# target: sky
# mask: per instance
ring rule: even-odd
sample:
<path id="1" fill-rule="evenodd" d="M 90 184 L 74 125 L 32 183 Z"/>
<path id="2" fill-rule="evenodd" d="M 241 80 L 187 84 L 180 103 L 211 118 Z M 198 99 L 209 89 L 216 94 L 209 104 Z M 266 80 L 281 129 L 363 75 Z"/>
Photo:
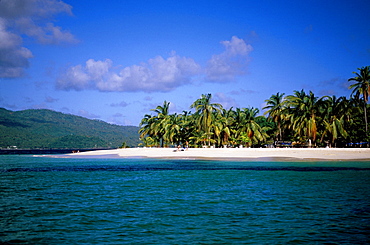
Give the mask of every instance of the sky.
<path id="1" fill-rule="evenodd" d="M 293 94 L 295 90 L 311 91 L 318 97 L 326 95 L 347 96 L 351 94 L 348 80 L 358 68 L 370 65 L 370 0 L 331 1 L 327 0 L 298 1 L 240 0 L 186 0 L 182 1 L 160 0 L 0 0 L 0 107 L 15 111 L 29 109 L 47 109 L 104 121 L 113 124 L 138 126 L 145 114 L 156 115 L 152 110 L 165 101 L 170 102 L 170 113 L 182 113 L 190 110 L 190 105 L 203 94 L 212 93 L 212 102 L 222 104 L 224 108 L 259 108 L 262 115 L 266 99 L 277 93 Z"/>

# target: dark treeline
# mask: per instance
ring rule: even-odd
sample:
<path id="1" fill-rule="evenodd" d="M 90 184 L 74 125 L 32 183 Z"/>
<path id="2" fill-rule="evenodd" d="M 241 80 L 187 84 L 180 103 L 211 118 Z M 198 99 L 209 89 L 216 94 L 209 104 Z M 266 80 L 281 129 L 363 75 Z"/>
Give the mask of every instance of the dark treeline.
<path id="1" fill-rule="evenodd" d="M 139 128 L 134 126 L 122 126 L 110 124 L 99 120 L 92 120 L 78 116 L 44 109 L 35 109 L 19 111 L 11 111 L 0 107 L 0 148 L 7 149 L 69 149 L 73 148 L 77 149 L 108 148 L 116 148 L 121 146 L 123 141 L 128 146 L 137 146 L 140 142 L 138 132 Z"/>
<path id="2" fill-rule="evenodd" d="M 332 147 L 343 147 L 355 143 L 359 144 L 370 141 L 370 135 L 368 129 L 368 99 L 370 91 L 370 66 L 359 68 L 353 77 L 347 80 L 352 83 L 349 87 L 352 91 L 350 98 L 331 96 L 316 97 L 312 91 L 295 91 L 291 96 L 280 93 L 275 94 L 265 101 L 267 105 L 262 109 L 266 111 L 263 116 L 259 115 L 259 110 L 255 108 L 236 108 L 224 109 L 221 104 L 212 103 L 212 94 L 204 94 L 189 107 L 195 111 L 185 111 L 181 114 L 169 114 L 169 108 L 170 102 L 164 101 L 163 105 L 152 110 L 156 115 L 145 115 L 140 124 L 140 137 L 146 146 L 165 146 L 183 144 L 188 144 L 194 147 L 236 147 L 240 146 L 249 147 L 259 147 L 272 144 L 277 141 L 282 142 L 286 141 L 293 142 L 295 146 Z"/>

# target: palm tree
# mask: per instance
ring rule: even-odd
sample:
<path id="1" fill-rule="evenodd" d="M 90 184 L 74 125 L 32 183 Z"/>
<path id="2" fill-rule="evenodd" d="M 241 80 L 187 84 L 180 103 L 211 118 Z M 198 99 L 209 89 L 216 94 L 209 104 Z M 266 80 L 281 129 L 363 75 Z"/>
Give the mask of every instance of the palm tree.
<path id="1" fill-rule="evenodd" d="M 232 126 L 234 122 L 233 113 L 233 111 L 232 106 L 229 110 L 223 109 L 222 112 L 221 116 L 220 123 L 222 126 L 220 131 L 221 143 L 220 145 L 229 145 L 229 139 L 231 135 L 232 131 Z"/>
<path id="2" fill-rule="evenodd" d="M 177 143 L 175 144 L 179 145 L 181 141 L 181 130 L 182 128 L 181 115 L 177 115 L 176 113 L 174 114 L 172 114 L 167 117 L 166 116 L 166 121 L 164 124 L 165 132 L 163 138 L 167 141 L 173 144 L 173 143 Z"/>
<path id="3" fill-rule="evenodd" d="M 363 103 L 363 99 L 362 99 L 360 94 L 356 93 L 351 96 L 348 100 L 348 109 L 350 112 L 350 117 L 348 133 L 349 131 L 349 137 L 350 141 L 354 142 L 358 142 L 366 140 L 366 135 L 364 122 L 363 115 L 364 117 Z"/>
<path id="4" fill-rule="evenodd" d="M 190 111 L 183 111 L 183 114 L 181 114 L 181 127 L 180 136 L 181 140 L 179 140 L 183 143 L 187 143 L 188 144 L 193 131 L 194 131 L 194 118 Z"/>
<path id="5" fill-rule="evenodd" d="M 203 131 L 209 138 L 208 137 L 208 141 L 209 147 L 211 142 L 210 143 L 211 128 L 214 118 L 215 113 L 219 113 L 222 108 L 222 105 L 217 103 L 211 103 L 212 94 L 208 94 L 206 95 L 202 94 L 201 98 L 196 100 L 190 107 L 191 108 L 195 108 L 197 117 L 197 124 L 198 130 Z"/>
<path id="6" fill-rule="evenodd" d="M 241 109 L 237 108 L 234 114 L 234 122 L 232 127 L 233 137 L 234 141 L 240 142 L 240 143 L 249 145 L 249 143 L 253 144 L 257 144 L 262 141 L 266 140 L 267 136 L 265 131 L 256 121 L 256 117 L 259 112 L 258 108 L 245 108 Z"/>
<path id="7" fill-rule="evenodd" d="M 363 98 L 364 102 L 364 112 L 365 126 L 365 130 L 366 134 L 368 132 L 367 113 L 367 105 L 370 92 L 370 66 L 365 66 L 367 67 L 358 68 L 359 72 L 352 72 L 357 75 L 356 76 L 352 78 L 348 79 L 348 81 L 355 81 L 355 83 L 349 86 L 349 89 L 353 89 L 352 94 L 361 94 Z"/>
<path id="8" fill-rule="evenodd" d="M 286 109 L 283 97 L 285 93 L 280 94 L 279 91 L 276 95 L 272 95 L 269 100 L 265 100 L 267 106 L 263 107 L 263 109 L 268 109 L 264 114 L 264 115 L 268 114 L 268 118 L 274 122 L 277 123 L 278 131 L 278 136 L 279 134 L 278 140 L 282 140 L 282 128 L 281 124 L 284 119 L 283 111 Z"/>
<path id="9" fill-rule="evenodd" d="M 295 132 L 297 137 L 304 138 L 309 141 L 309 146 L 311 146 L 311 142 L 315 142 L 317 134 L 317 117 L 319 113 L 319 108 L 318 99 L 311 90 L 308 95 L 302 90 L 300 91 L 294 91 L 294 95 L 291 95 L 286 97 L 289 108 L 290 113 L 291 127 Z"/>
<path id="10" fill-rule="evenodd" d="M 155 135 L 158 137 L 161 143 L 161 147 L 163 147 L 166 142 L 166 139 L 164 138 L 165 132 L 166 134 L 165 128 L 166 130 L 166 124 L 168 120 L 169 114 L 169 108 L 170 102 L 164 101 L 162 106 L 157 106 L 156 109 L 152 109 L 153 112 L 154 110 L 157 114 L 154 118 L 154 123 L 152 127 Z"/>
<path id="11" fill-rule="evenodd" d="M 256 122 L 256 118 L 259 111 L 257 108 L 244 108 L 245 121 L 245 125 L 242 127 L 245 131 L 252 142 L 252 144 L 256 144 L 262 141 L 266 141 L 267 136 L 264 129 Z"/>
<path id="12" fill-rule="evenodd" d="M 341 136 L 345 138 L 349 136 L 345 128 L 346 121 L 350 118 L 350 110 L 348 110 L 348 102 L 346 98 L 342 97 L 336 98 L 336 96 L 325 96 L 320 99 L 322 103 L 323 109 L 324 110 L 322 123 L 324 127 L 321 139 L 321 143 L 325 136 L 329 136 L 330 140 L 329 144 L 331 145 L 334 144 L 337 138 Z"/>
<path id="13" fill-rule="evenodd" d="M 170 102 L 164 101 L 162 106 L 157 106 L 156 109 L 152 109 L 153 112 L 154 110 L 157 114 L 157 117 L 164 117 L 168 115 L 169 113 L 169 108 Z"/>
<path id="14" fill-rule="evenodd" d="M 165 143 L 166 139 L 164 139 L 166 124 L 168 120 L 169 114 L 169 106 L 170 102 L 164 101 L 163 106 L 157 106 L 156 109 L 152 109 L 153 112 L 154 110 L 157 114 L 156 116 L 146 115 L 145 116 L 142 120 L 140 124 L 141 128 L 139 130 L 141 140 L 148 136 L 152 138 L 154 140 L 160 143 L 161 147 L 163 147 Z"/>

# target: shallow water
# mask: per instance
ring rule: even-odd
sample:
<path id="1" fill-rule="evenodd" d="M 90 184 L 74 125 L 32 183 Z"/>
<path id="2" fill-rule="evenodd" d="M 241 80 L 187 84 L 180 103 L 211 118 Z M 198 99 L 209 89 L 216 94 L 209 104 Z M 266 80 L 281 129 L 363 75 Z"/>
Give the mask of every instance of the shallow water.
<path id="1" fill-rule="evenodd" d="M 47 158 L 27 156 L 0 156 L 0 242 L 12 244 L 211 244 L 362 244 L 370 243 L 370 175 L 369 162 L 235 162 L 179 160 L 119 159 L 77 159 Z"/>

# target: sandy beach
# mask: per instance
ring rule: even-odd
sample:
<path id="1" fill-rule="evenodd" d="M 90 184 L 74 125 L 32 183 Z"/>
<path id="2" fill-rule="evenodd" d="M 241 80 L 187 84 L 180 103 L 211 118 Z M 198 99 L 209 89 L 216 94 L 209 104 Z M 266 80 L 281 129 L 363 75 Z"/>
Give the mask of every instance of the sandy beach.
<path id="1" fill-rule="evenodd" d="M 225 159 L 242 160 L 265 159 L 272 159 L 276 158 L 288 160 L 346 160 L 361 160 L 370 161 L 370 148 L 190 148 L 187 150 L 178 151 L 174 148 L 128 148 L 124 149 L 118 149 L 93 151 L 62 155 L 65 157 L 93 157 L 116 158 L 163 158 L 186 159 Z"/>

